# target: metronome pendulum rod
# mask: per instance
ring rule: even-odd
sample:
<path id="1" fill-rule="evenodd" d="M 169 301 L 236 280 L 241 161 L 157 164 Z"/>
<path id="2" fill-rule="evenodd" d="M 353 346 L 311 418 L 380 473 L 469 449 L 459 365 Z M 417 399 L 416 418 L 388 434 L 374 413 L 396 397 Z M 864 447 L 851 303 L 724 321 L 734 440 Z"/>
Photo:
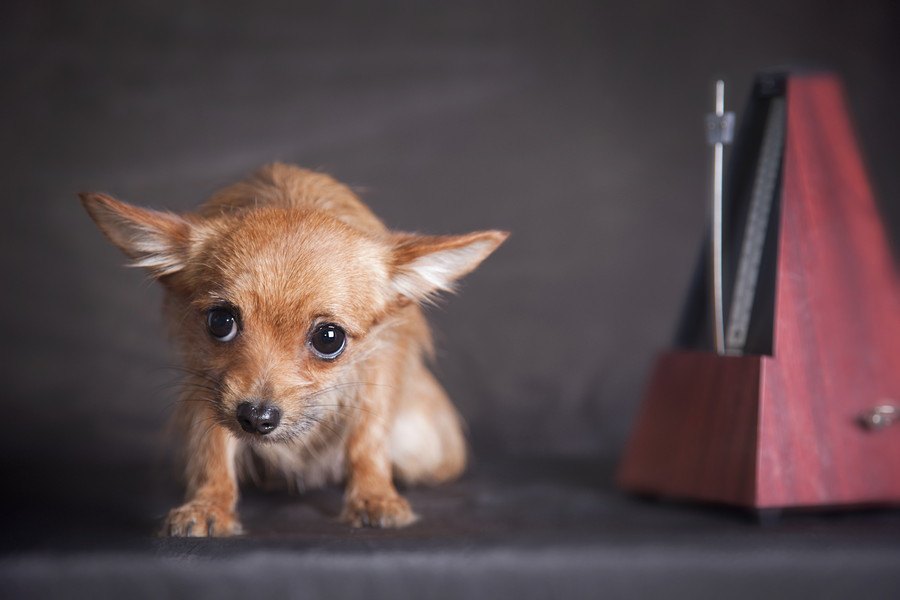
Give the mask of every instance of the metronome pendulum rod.
<path id="1" fill-rule="evenodd" d="M 716 352 L 720 354 L 725 354 L 725 341 L 723 295 L 723 251 L 722 247 L 723 211 L 723 191 L 724 145 L 730 143 L 733 137 L 734 113 L 724 111 L 724 82 L 719 79 L 716 83 L 715 114 L 708 114 L 706 119 L 707 131 L 707 142 L 713 146 L 713 167 L 711 197 L 712 211 L 710 241 L 711 292 L 713 325 L 713 334 Z"/>

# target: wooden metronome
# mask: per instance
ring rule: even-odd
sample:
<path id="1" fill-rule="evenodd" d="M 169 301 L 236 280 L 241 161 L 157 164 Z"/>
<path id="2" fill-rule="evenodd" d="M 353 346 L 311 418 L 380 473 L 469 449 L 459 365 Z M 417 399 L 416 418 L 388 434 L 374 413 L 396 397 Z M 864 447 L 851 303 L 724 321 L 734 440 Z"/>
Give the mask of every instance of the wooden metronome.
<path id="1" fill-rule="evenodd" d="M 756 509 L 900 503 L 900 298 L 895 266 L 851 126 L 841 83 L 828 73 L 771 73 L 758 76 L 733 147 L 724 190 L 719 233 L 710 235 L 677 336 L 677 348 L 658 357 L 618 473 L 618 485 L 628 491 L 676 499 L 715 502 Z M 709 299 L 718 283 L 722 296 Z"/>

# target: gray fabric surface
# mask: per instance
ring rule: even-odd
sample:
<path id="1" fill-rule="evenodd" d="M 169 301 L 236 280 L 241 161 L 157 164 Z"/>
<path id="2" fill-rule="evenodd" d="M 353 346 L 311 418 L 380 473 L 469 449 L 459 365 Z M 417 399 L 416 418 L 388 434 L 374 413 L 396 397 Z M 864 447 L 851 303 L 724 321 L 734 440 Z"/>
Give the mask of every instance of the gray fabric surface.
<path id="1" fill-rule="evenodd" d="M 701 125 L 716 75 L 729 80 L 729 106 L 739 108 L 756 69 L 786 63 L 829 65 L 842 75 L 889 227 L 898 231 L 900 45 L 897 3 L 786 1 L 686 2 L 241 3 L 102 2 L 84 4 L 6 2 L 0 10 L 3 217 L 0 221 L 0 303 L 4 430 L 0 440 L 6 506 L 0 579 L 12 596 L 83 590 L 94 597 L 255 591 L 303 595 L 417 592 L 420 597 L 517 595 L 787 597 L 802 589 L 824 598 L 897 592 L 898 524 L 895 512 L 793 518 L 773 528 L 760 528 L 735 513 L 639 503 L 613 493 L 610 474 L 627 434 L 652 356 L 669 344 L 705 226 L 706 152 Z M 477 459 L 472 478 L 448 488 L 410 492 L 426 519 L 405 532 L 348 532 L 327 518 L 337 499 L 334 491 L 303 500 L 251 495 L 244 505 L 253 536 L 233 542 L 156 542 L 147 537 L 179 493 L 166 466 L 172 451 L 161 434 L 175 396 L 173 358 L 160 331 L 159 293 L 102 238 L 74 198 L 78 190 L 104 190 L 132 202 L 178 210 L 193 207 L 208 193 L 275 159 L 323 169 L 351 184 L 390 226 L 443 234 L 497 226 L 514 232 L 509 242 L 463 283 L 462 293 L 430 313 L 438 333 L 438 374 L 468 421 Z M 522 459 L 505 464 L 503 456 L 573 457 L 535 470 Z"/>
<path id="2" fill-rule="evenodd" d="M 423 520 L 401 531 L 353 530 L 335 521 L 341 499 L 340 490 L 330 489 L 299 497 L 278 493 L 248 492 L 240 506 L 248 536 L 229 540 L 155 539 L 148 535 L 177 496 L 175 488 L 158 473 L 159 482 L 146 477 L 151 468 L 68 473 L 70 504 L 50 510 L 35 499 L 14 511 L 20 516 L 7 526 L 0 550 L 0 588 L 14 596 L 110 598 L 131 597 L 234 597 L 593 598 L 896 598 L 900 585 L 900 514 L 892 510 L 825 515 L 791 514 L 761 522 L 744 513 L 716 508 L 643 501 L 621 495 L 612 488 L 610 465 L 587 459 L 482 460 L 462 481 L 441 488 L 409 490 L 408 497 Z"/>

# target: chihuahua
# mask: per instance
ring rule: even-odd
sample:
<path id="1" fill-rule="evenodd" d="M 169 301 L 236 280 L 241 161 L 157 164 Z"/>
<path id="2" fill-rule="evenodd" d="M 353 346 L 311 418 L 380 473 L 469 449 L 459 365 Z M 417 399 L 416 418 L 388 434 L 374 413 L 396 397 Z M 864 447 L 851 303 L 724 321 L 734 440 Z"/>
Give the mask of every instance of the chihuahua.
<path id="1" fill-rule="evenodd" d="M 456 478 L 464 470 L 467 453 L 460 417 L 425 363 L 432 353 L 431 335 L 420 308 L 474 269 L 506 239 L 507 232 L 485 231 L 456 236 L 427 236 L 389 231 L 349 188 L 324 174 L 282 164 L 271 164 L 244 181 L 218 191 L 194 213 L 176 214 L 140 208 L 95 192 L 80 195 L 84 207 L 108 239 L 164 286 L 164 316 L 181 353 L 186 377 L 174 419 L 184 437 L 186 502 L 168 513 L 162 533 L 174 536 L 231 536 L 243 531 L 236 513 L 239 479 L 289 481 L 304 489 L 335 483 L 345 483 L 342 519 L 355 527 L 404 527 L 418 518 L 394 484 L 436 484 Z"/>

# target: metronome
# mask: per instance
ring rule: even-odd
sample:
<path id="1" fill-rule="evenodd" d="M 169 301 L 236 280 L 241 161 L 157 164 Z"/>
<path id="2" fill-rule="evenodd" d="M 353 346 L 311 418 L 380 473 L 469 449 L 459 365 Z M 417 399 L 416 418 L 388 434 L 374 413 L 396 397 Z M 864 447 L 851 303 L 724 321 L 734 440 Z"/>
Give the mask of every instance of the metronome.
<path id="1" fill-rule="evenodd" d="M 891 426 L 900 420 L 900 297 L 895 265 L 850 122 L 842 87 L 834 74 L 789 72 L 758 75 L 733 145 L 727 173 L 723 173 L 723 146 L 732 140 L 734 117 L 724 111 L 722 83 L 717 84 L 717 112 L 708 118 L 707 131 L 714 155 L 711 227 L 676 336 L 676 349 L 662 354 L 655 365 L 618 474 L 618 484 L 627 491 L 679 499 L 706 501 L 759 509 L 900 503 L 900 426 Z"/>

